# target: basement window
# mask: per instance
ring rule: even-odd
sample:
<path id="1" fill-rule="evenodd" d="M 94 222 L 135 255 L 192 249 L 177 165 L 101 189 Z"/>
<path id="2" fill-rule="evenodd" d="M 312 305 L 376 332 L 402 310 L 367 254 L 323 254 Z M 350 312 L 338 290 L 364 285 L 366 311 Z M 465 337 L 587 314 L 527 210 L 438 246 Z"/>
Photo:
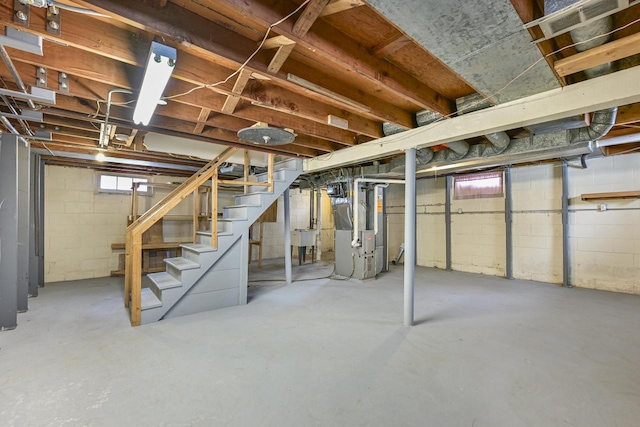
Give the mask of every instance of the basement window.
<path id="1" fill-rule="evenodd" d="M 143 183 L 147 183 L 149 181 L 145 178 L 139 178 L 128 176 L 111 175 L 101 174 L 99 179 L 99 191 L 103 192 L 126 193 L 131 193 L 132 189 L 133 183 L 141 183 L 138 188 L 138 193 L 142 195 L 149 194 L 149 187 Z"/>
<path id="2" fill-rule="evenodd" d="M 501 172 L 494 172 L 480 173 L 454 177 L 454 184 L 453 188 L 455 200 L 467 199 L 504 197 L 503 184 L 503 173 Z"/>

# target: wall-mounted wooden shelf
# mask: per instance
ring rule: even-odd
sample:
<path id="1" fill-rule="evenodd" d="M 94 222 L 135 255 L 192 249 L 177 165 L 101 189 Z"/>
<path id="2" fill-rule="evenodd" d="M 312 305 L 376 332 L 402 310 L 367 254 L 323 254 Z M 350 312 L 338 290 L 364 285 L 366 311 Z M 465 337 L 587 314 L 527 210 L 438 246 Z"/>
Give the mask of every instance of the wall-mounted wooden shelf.
<path id="1" fill-rule="evenodd" d="M 616 192 L 596 193 L 582 194 L 580 198 L 584 201 L 595 200 L 618 199 L 635 199 L 640 198 L 640 191 L 624 191 L 622 192 Z"/>

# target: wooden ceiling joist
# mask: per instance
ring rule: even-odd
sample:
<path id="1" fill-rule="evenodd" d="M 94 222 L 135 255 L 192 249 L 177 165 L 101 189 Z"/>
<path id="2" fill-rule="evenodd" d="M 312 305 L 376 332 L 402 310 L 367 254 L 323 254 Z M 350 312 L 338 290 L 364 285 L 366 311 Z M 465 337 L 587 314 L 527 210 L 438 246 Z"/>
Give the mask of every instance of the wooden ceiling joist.
<path id="1" fill-rule="evenodd" d="M 330 0 L 310 0 L 306 6 L 301 16 L 296 21 L 292 29 L 293 34 L 299 37 L 304 37 L 307 33 L 313 24 L 320 16 L 322 12 L 328 4 Z"/>
<path id="2" fill-rule="evenodd" d="M 631 56 L 640 53 L 640 32 L 632 35 L 616 40 L 556 61 L 554 65 L 555 70 L 560 76 L 565 76 L 607 63 Z"/>
<path id="3" fill-rule="evenodd" d="M 293 23 L 288 20 L 275 27 L 274 31 L 295 41 L 299 47 L 317 60 L 327 61 L 349 73 L 351 84 L 357 84 L 364 88 L 373 86 L 381 90 L 387 91 L 412 102 L 417 106 L 446 114 L 454 111 L 453 103 L 432 89 L 390 64 L 371 55 L 364 47 L 318 22 L 302 39 L 293 33 Z M 237 34 L 231 35 L 228 30 L 198 15 L 171 3 L 161 10 L 151 8 L 142 2 L 133 2 L 122 0 L 83 0 L 78 3 L 108 13 L 112 18 L 179 43 L 188 33 L 189 49 L 197 53 L 202 57 L 229 67 L 238 67 L 254 50 L 247 46 L 255 47 L 254 42 L 243 38 Z M 260 23 L 263 32 L 273 23 L 278 21 L 289 12 L 272 9 L 262 4 L 254 4 L 251 11 L 251 19 Z M 219 0 L 215 4 L 220 7 L 233 10 L 240 15 L 246 15 L 246 4 L 239 0 Z M 256 71 L 266 73 L 267 63 L 262 63 L 259 53 L 248 65 Z M 288 5 L 276 3 L 273 7 L 281 9 Z M 233 46 L 222 44 L 232 42 Z"/>

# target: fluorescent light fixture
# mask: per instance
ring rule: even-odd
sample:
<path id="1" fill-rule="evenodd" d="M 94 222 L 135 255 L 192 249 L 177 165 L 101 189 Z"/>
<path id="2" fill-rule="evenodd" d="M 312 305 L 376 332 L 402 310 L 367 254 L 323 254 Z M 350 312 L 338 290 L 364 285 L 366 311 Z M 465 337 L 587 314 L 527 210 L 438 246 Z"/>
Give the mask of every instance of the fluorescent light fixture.
<path id="1" fill-rule="evenodd" d="M 335 101 L 338 101 L 342 103 L 363 111 L 369 112 L 370 108 L 363 104 L 357 102 L 314 83 L 289 73 L 287 76 L 287 80 L 298 85 L 303 87 L 318 94 L 323 95 Z"/>
<path id="2" fill-rule="evenodd" d="M 0 35 L 0 45 L 17 49 L 41 56 L 43 55 L 42 37 L 31 33 L 18 30 L 11 27 L 6 27 L 5 31 L 5 35 Z"/>
<path id="3" fill-rule="evenodd" d="M 5 113 L 0 111 L 0 116 L 8 118 L 17 119 L 36 122 L 41 123 L 43 122 L 43 114 L 44 113 L 30 110 L 23 110 L 22 115 Z"/>
<path id="4" fill-rule="evenodd" d="M 153 41 L 151 47 L 149 54 L 142 84 L 133 117 L 134 123 L 147 126 L 158 104 L 174 68 L 177 55 L 176 49 Z"/>
<path id="5" fill-rule="evenodd" d="M 48 90 L 35 87 L 31 87 L 31 94 L 23 92 L 5 89 L 0 89 L 0 95 L 2 95 L 20 99 L 31 100 L 37 102 L 51 104 L 55 104 L 55 92 Z"/>

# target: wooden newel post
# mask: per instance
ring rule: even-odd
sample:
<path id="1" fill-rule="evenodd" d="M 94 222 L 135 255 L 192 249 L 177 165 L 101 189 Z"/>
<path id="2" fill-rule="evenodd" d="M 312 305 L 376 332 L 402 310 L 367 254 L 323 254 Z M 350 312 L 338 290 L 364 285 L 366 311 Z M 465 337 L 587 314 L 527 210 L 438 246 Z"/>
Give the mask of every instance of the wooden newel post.
<path id="1" fill-rule="evenodd" d="M 124 299 L 124 303 L 125 307 L 129 307 L 131 288 L 132 278 L 131 271 L 132 265 L 131 261 L 132 247 L 132 237 L 130 232 L 126 232 L 125 237 L 125 278 Z"/>
<path id="2" fill-rule="evenodd" d="M 200 212 L 199 195 L 199 189 L 195 189 L 193 193 L 193 243 L 197 243 L 197 231 L 199 231 L 199 216 Z"/>
<path id="3" fill-rule="evenodd" d="M 250 171 L 250 165 L 249 150 L 244 150 L 244 181 L 248 183 Z M 244 194 L 248 194 L 248 185 L 244 184 Z"/>
<path id="4" fill-rule="evenodd" d="M 131 318 L 131 326 L 139 326 L 141 322 L 141 288 L 142 274 L 141 270 L 142 266 L 142 234 L 138 232 L 134 232 L 132 237 L 131 272 L 132 279 L 131 288 L 131 300 L 130 304 Z"/>
<path id="5" fill-rule="evenodd" d="M 218 212 L 218 173 L 217 169 L 213 172 L 212 183 L 212 197 L 211 204 L 212 202 L 211 217 L 211 244 L 213 248 L 217 248 L 218 246 L 217 214 Z"/>
<path id="6" fill-rule="evenodd" d="M 275 156 L 273 153 L 269 153 L 268 156 L 268 192 L 273 192 L 274 188 L 273 182 L 274 178 L 274 160 Z"/>

